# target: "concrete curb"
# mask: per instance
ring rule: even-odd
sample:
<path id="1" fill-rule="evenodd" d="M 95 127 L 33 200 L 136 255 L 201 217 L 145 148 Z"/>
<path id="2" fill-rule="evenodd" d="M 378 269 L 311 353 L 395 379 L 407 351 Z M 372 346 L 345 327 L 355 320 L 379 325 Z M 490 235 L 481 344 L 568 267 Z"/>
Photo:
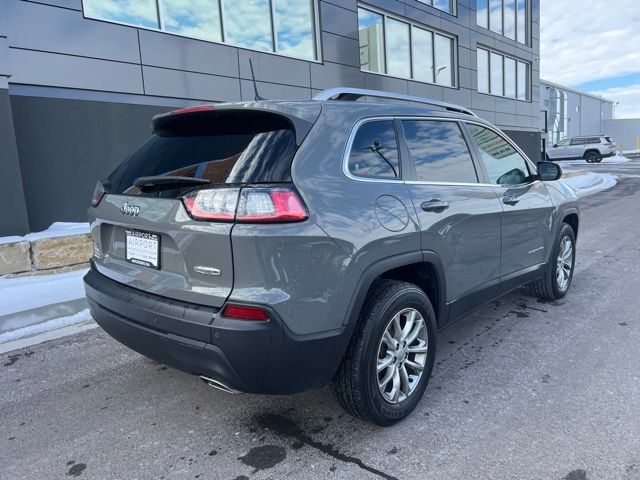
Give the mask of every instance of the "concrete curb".
<path id="1" fill-rule="evenodd" d="M 2 334 L 42 323 L 59 318 L 72 316 L 89 307 L 85 297 L 74 300 L 40 307 L 7 315 L 0 316 L 0 334 Z"/>

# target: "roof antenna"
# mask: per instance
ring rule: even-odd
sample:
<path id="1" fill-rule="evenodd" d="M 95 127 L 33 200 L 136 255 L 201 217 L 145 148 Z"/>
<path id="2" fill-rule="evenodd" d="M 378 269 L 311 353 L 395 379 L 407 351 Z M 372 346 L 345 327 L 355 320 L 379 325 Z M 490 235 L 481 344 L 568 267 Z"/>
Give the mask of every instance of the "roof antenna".
<path id="1" fill-rule="evenodd" d="M 249 58 L 249 62 L 250 66 L 252 79 L 255 95 L 255 101 L 256 101 L 266 100 L 259 95 L 253 67 L 252 60 L 253 59 Z"/>

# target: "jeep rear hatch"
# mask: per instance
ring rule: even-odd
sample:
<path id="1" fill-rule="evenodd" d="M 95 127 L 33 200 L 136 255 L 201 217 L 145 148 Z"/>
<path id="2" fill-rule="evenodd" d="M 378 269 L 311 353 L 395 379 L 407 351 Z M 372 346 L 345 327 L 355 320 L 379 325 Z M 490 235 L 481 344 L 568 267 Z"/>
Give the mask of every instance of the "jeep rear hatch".
<path id="1" fill-rule="evenodd" d="M 100 272 L 117 281 L 142 290 L 178 300 L 221 308 L 233 288 L 233 268 L 231 231 L 236 221 L 262 222 L 279 221 L 298 221 L 306 218 L 306 212 L 291 184 L 291 164 L 298 147 L 295 121 L 281 113 L 254 109 L 202 109 L 167 114 L 155 119 L 153 135 L 115 170 L 106 181 L 99 184 L 90 214 L 96 218 L 92 230 L 95 248 L 94 263 Z"/>

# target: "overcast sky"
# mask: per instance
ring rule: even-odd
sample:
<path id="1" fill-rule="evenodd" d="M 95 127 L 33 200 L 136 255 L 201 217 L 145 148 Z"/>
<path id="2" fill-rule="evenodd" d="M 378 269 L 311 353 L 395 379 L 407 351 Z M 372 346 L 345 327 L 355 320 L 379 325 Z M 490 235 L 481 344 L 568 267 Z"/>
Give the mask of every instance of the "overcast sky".
<path id="1" fill-rule="evenodd" d="M 541 0 L 541 78 L 604 96 L 621 102 L 616 108 L 616 118 L 640 117 L 640 0 Z"/>

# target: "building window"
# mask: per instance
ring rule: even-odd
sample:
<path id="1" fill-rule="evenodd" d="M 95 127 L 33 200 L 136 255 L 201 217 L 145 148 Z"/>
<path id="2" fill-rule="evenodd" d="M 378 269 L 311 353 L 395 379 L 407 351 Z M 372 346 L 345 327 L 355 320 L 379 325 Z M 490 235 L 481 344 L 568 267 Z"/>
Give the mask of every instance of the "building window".
<path id="1" fill-rule="evenodd" d="M 527 30 L 529 11 L 529 5 L 528 0 L 476 0 L 477 21 L 477 25 L 524 44 L 528 44 L 528 35 Z"/>
<path id="2" fill-rule="evenodd" d="M 255 0 L 249 1 L 217 0 L 83 0 L 84 17 L 126 24 L 138 27 L 160 30 L 184 36 L 208 41 L 221 42 L 240 47 L 267 52 L 271 52 L 307 60 L 318 60 L 318 54 L 316 18 L 316 0 Z"/>
<path id="3" fill-rule="evenodd" d="M 480 93 L 484 93 L 527 101 L 529 100 L 530 68 L 529 64 L 508 56 L 478 48 L 477 51 L 477 88 Z"/>
<path id="4" fill-rule="evenodd" d="M 429 5 L 433 7 L 451 14 L 455 14 L 454 7 L 456 1 L 450 0 L 417 0 L 420 2 Z"/>
<path id="5" fill-rule="evenodd" d="M 456 43 L 454 38 L 368 9 L 358 8 L 358 16 L 361 70 L 368 72 L 381 73 L 403 78 L 409 78 L 429 83 L 452 87 L 456 85 L 455 53 Z"/>

